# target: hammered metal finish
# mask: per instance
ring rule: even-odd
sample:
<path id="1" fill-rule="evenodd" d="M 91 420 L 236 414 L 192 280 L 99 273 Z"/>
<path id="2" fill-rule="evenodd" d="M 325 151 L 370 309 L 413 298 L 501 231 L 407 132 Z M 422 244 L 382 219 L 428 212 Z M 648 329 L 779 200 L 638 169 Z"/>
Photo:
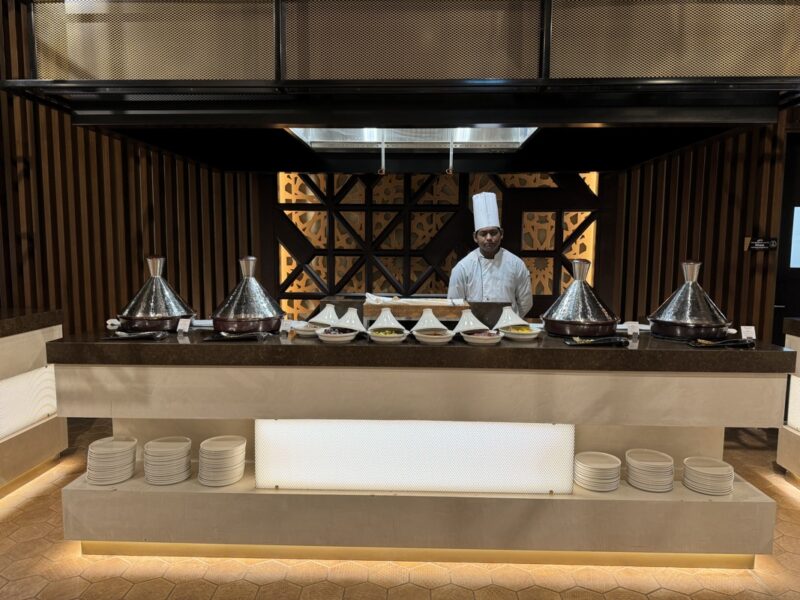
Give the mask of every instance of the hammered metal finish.
<path id="1" fill-rule="evenodd" d="M 178 295 L 163 277 L 165 258 L 161 257 L 150 257 L 145 260 L 150 273 L 150 277 L 129 304 L 121 311 L 119 318 L 122 323 L 122 330 L 133 331 L 174 330 L 180 319 L 194 316 L 194 312 Z"/>
<path id="2" fill-rule="evenodd" d="M 216 309 L 212 315 L 215 330 L 223 332 L 236 333 L 262 331 L 277 331 L 284 314 L 277 302 L 267 293 L 255 277 L 255 267 L 257 259 L 251 256 L 245 256 L 239 262 L 243 278 L 221 306 Z"/>
<path id="3" fill-rule="evenodd" d="M 687 261 L 682 264 L 685 281 L 655 312 L 648 317 L 653 333 L 672 337 L 689 338 L 714 338 L 725 337 L 731 323 L 697 282 L 702 262 Z"/>
<path id="4" fill-rule="evenodd" d="M 590 285 L 585 281 L 591 265 L 590 261 L 583 259 L 572 260 L 574 281 L 568 288 L 541 317 L 543 321 L 547 332 L 556 335 L 604 336 L 613 334 L 618 320 L 617 316 L 599 299 Z"/>

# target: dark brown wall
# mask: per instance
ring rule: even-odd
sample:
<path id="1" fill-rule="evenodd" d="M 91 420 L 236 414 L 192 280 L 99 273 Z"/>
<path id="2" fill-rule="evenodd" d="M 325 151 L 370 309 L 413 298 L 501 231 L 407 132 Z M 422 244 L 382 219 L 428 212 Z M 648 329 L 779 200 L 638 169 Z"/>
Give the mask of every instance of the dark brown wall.
<path id="1" fill-rule="evenodd" d="M 703 261 L 700 283 L 735 325 L 756 324 L 761 338 L 771 338 L 778 252 L 745 252 L 745 237 L 779 237 L 787 113 L 782 112 L 778 125 L 745 128 L 705 141 L 623 172 L 605 175 L 599 188 L 615 217 L 611 233 L 614 237 L 613 277 L 610 272 L 603 292 L 625 320 L 640 318 L 652 312 L 683 281 L 680 262 L 688 258 Z"/>
<path id="2" fill-rule="evenodd" d="M 225 296 L 238 278 L 236 258 L 259 249 L 258 178 L 244 173 L 221 172 L 138 143 L 72 125 L 68 115 L 0 91 L 0 306 L 64 308 L 67 331 L 96 331 L 129 300 L 144 280 L 144 257 L 151 254 L 167 255 L 167 276 L 179 292 L 200 314 L 207 315 Z M 0 32 L 0 78 L 29 77 L 26 3 L 2 2 L 2 28 Z"/>

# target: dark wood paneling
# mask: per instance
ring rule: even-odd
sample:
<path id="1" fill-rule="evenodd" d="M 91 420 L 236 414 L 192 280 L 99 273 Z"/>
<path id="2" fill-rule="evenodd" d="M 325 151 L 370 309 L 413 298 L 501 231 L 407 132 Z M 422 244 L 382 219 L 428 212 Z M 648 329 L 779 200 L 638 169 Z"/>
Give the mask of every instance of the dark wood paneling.
<path id="1" fill-rule="evenodd" d="M 768 339 L 771 334 L 778 259 L 777 252 L 749 252 L 744 249 L 746 237 L 779 237 L 785 138 L 788 115 L 785 111 L 776 125 L 745 128 L 722 135 L 624 171 L 604 176 L 601 192 L 616 208 L 616 250 L 613 268 L 621 273 L 621 280 L 610 285 L 608 298 L 624 320 L 643 318 L 657 307 L 683 281 L 680 262 L 691 259 L 703 261 L 700 283 L 735 325 L 756 324 L 760 337 Z"/>
<path id="2" fill-rule="evenodd" d="M 0 307 L 64 308 L 67 332 L 97 331 L 128 302 L 145 280 L 143 257 L 156 253 L 167 256 L 167 280 L 200 315 L 206 316 L 220 303 L 238 278 L 236 259 L 245 254 L 258 252 L 261 239 L 254 212 L 258 204 L 249 174 L 219 171 L 132 140 L 73 125 L 69 115 L 21 98 L 0 94 Z M 2 2 L 2 25 L 0 32 L 0 77 L 12 79 L 31 76 L 27 37 L 30 6 L 7 0 Z"/>

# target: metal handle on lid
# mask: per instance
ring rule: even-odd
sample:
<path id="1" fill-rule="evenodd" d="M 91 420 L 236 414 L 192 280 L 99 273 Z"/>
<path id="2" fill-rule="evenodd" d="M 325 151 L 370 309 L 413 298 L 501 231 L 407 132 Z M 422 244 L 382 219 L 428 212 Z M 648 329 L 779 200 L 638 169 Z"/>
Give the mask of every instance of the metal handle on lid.
<path id="1" fill-rule="evenodd" d="M 686 283 L 687 282 L 696 283 L 698 279 L 700 270 L 702 263 L 697 261 L 687 261 L 682 263 L 682 268 Z"/>
<path id="2" fill-rule="evenodd" d="M 240 267 L 243 278 L 255 277 L 255 270 L 257 258 L 253 256 L 244 256 L 239 261 Z"/>
<path id="3" fill-rule="evenodd" d="M 151 277 L 162 277 L 165 261 L 165 257 L 152 256 L 145 259 L 150 273 Z"/>
<path id="4" fill-rule="evenodd" d="M 591 266 L 591 262 L 585 259 L 572 259 L 573 273 L 573 278 L 577 281 L 584 281 L 586 280 Z"/>

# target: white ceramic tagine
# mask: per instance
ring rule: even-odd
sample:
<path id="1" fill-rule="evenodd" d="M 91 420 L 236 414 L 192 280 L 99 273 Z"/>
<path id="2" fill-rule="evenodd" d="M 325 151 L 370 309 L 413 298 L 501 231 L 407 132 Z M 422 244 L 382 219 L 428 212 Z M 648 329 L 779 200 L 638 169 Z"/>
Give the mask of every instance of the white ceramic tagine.
<path id="1" fill-rule="evenodd" d="M 539 332 L 531 327 L 529 323 L 516 314 L 510 306 L 505 306 L 494 328 L 500 331 L 509 339 L 515 341 L 527 341 L 536 338 Z M 509 329 L 513 327 L 524 327 L 528 331 L 514 331 Z"/>
<path id="2" fill-rule="evenodd" d="M 356 308 L 348 308 L 347 312 L 340 318 L 336 322 L 331 324 L 332 327 L 347 329 L 353 331 L 366 333 L 366 330 L 359 316 Z"/>
<path id="3" fill-rule="evenodd" d="M 425 308 L 418 322 L 412 327 L 412 332 L 432 330 L 441 330 L 448 331 L 447 327 L 441 323 L 430 308 Z"/>
<path id="4" fill-rule="evenodd" d="M 313 318 L 308 321 L 310 324 L 324 327 L 331 326 L 340 319 L 337 315 L 334 304 L 327 304 L 322 311 Z"/>
<path id="5" fill-rule="evenodd" d="M 488 331 L 490 328 L 483 323 L 474 315 L 470 309 L 466 309 L 462 311 L 461 316 L 454 330 L 454 333 L 459 333 L 479 331 Z"/>
<path id="6" fill-rule="evenodd" d="M 390 308 L 386 307 L 381 309 L 378 319 L 369 327 L 369 336 L 372 341 L 379 344 L 395 344 L 402 343 L 408 335 L 408 331 L 399 323 L 392 313 Z"/>

